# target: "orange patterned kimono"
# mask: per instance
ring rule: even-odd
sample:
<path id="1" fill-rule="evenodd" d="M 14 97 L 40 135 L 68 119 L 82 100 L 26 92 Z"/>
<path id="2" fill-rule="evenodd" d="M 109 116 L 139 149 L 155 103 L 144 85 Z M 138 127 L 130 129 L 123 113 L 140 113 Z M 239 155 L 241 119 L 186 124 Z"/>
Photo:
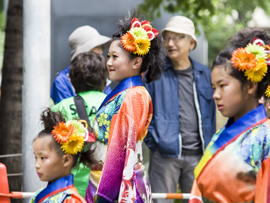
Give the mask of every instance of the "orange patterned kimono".
<path id="1" fill-rule="evenodd" d="M 151 202 L 151 192 L 142 161 L 142 142 L 147 133 L 147 129 L 152 117 L 152 101 L 146 89 L 140 85 L 134 85 L 119 92 L 111 97 L 100 109 L 97 113 L 94 126 L 97 135 L 96 150 L 97 158 L 103 162 L 104 162 L 103 171 L 91 171 L 89 185 L 87 191 L 86 198 L 87 202 L 93 202 L 93 196 L 97 197 L 96 202 L 113 202 L 116 200 L 119 202 Z M 137 79 L 141 80 L 141 77 Z"/>
<path id="2" fill-rule="evenodd" d="M 195 169 L 195 179 L 189 203 L 215 203 L 219 202 L 226 203 L 270 203 L 270 122 L 268 119 L 263 105 L 261 105 L 249 112 L 241 118 L 234 122 L 231 118 L 228 121 L 227 125 L 216 133 L 207 147 L 201 160 Z"/>

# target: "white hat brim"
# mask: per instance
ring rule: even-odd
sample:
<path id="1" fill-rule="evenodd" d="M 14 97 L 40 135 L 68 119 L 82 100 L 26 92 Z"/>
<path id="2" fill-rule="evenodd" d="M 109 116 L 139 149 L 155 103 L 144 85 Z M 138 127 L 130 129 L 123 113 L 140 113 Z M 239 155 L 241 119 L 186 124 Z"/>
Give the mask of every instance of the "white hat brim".
<path id="1" fill-rule="evenodd" d="M 111 38 L 101 35 L 99 35 L 89 40 L 83 44 L 77 47 L 75 51 L 73 52 L 71 52 L 71 62 L 78 54 L 88 52 L 94 48 L 98 46 L 102 45 L 103 52 L 109 48 L 111 42 Z"/>

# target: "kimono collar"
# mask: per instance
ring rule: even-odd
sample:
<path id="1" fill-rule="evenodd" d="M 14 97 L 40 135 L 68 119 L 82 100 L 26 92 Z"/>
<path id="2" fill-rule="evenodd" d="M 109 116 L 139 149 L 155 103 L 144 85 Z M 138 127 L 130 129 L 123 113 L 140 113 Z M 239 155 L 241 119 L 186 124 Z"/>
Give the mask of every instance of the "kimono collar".
<path id="1" fill-rule="evenodd" d="M 199 177 L 207 163 L 211 161 L 211 159 L 229 144 L 231 143 L 240 136 L 240 135 L 256 126 L 261 124 L 267 121 L 267 114 L 266 114 L 264 106 L 262 104 L 256 108 L 252 110 L 236 121 L 235 120 L 235 123 L 233 118 L 229 118 L 229 119 L 224 129 L 215 141 L 211 141 L 208 146 L 205 150 L 204 155 L 198 164 L 194 171 L 195 177 L 198 180 Z"/>
<path id="2" fill-rule="evenodd" d="M 44 200 L 50 196 L 54 195 L 61 192 L 73 187 L 74 187 L 73 176 L 73 174 L 72 174 L 65 177 L 59 179 L 51 183 L 48 183 L 47 187 L 39 193 L 36 197 L 35 201 L 36 203 L 40 203 Z"/>
<path id="3" fill-rule="evenodd" d="M 113 97 L 120 92 L 126 89 L 137 86 L 143 86 L 142 80 L 142 76 L 132 76 L 134 77 L 127 78 L 125 79 L 115 87 L 115 89 L 108 95 L 107 96 L 104 100 L 100 106 L 98 110 L 99 111 L 103 105 L 104 105 Z"/>
<path id="4" fill-rule="evenodd" d="M 229 118 L 224 130 L 219 137 L 215 142 L 216 147 L 219 148 L 234 138 L 241 134 L 245 131 L 254 127 L 255 126 L 264 122 L 267 120 L 267 115 L 264 107 L 262 103 L 261 105 L 256 108 L 252 110 L 236 121 L 234 122 L 233 118 Z"/>

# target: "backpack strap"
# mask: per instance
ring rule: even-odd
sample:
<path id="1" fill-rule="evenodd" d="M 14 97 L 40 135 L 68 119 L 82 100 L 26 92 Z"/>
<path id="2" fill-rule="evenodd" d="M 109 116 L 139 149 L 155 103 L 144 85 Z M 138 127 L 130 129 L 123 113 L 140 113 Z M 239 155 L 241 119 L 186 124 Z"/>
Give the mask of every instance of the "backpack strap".
<path id="1" fill-rule="evenodd" d="M 76 110 L 78 114 L 80 119 L 86 120 L 86 121 L 90 127 L 90 122 L 87 114 L 85 104 L 83 99 L 80 95 L 76 95 L 74 98 L 74 102 L 76 107 Z"/>

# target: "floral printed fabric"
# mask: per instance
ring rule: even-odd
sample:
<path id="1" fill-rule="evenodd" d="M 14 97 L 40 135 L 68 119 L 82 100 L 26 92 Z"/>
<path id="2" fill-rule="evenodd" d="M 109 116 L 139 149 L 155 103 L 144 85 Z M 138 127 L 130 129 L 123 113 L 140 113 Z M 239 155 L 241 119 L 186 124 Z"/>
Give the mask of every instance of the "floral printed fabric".
<path id="1" fill-rule="evenodd" d="M 256 127 L 246 132 L 244 138 L 241 143 L 241 146 L 239 150 L 239 153 L 244 160 L 245 160 L 247 164 L 251 165 L 254 169 L 257 176 L 257 172 L 261 169 L 261 163 L 269 156 L 270 136 L 268 127 L 266 123 L 265 123 L 260 126 L 256 126 Z"/>
<path id="2" fill-rule="evenodd" d="M 65 202 L 63 201 L 67 198 L 70 198 L 71 196 L 71 192 L 70 190 L 66 190 L 66 191 L 61 192 L 51 196 L 42 201 L 42 203 L 58 203 Z M 40 191 L 38 192 L 30 199 L 29 203 L 36 203 L 35 198 L 36 200 L 36 197 Z"/>
<path id="3" fill-rule="evenodd" d="M 238 148 L 238 153 L 243 159 L 248 164 L 254 168 L 256 174 L 260 169 L 262 161 L 264 161 L 268 156 L 269 158 L 270 150 L 270 139 L 269 128 L 267 124 L 268 123 L 262 123 L 264 124 L 255 127 L 245 132 L 243 136 L 243 140 L 241 142 L 239 150 Z M 216 141 L 219 136 L 225 128 L 221 128 L 223 129 L 218 130 L 214 136 L 213 137 L 211 142 L 209 143 Z"/>
<path id="4" fill-rule="evenodd" d="M 106 108 L 104 107 L 97 113 L 94 124 L 94 129 L 100 129 L 97 131 L 97 139 L 102 142 L 106 144 L 108 143 L 109 134 L 111 122 L 113 115 L 118 113 L 119 110 L 123 102 L 125 95 L 128 90 L 124 90 L 126 91 L 123 91 L 112 100 L 108 101 L 107 105 L 106 103 Z"/>

